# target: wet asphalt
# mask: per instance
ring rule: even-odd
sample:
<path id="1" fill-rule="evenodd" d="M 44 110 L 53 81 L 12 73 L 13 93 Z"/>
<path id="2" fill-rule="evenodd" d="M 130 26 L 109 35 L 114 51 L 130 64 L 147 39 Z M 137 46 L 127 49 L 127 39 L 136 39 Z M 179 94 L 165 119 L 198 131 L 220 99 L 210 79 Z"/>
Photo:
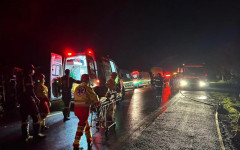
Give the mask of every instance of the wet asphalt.
<path id="1" fill-rule="evenodd" d="M 214 101 L 208 96 L 207 92 L 201 91 L 184 91 L 180 93 L 175 93 L 168 87 L 164 88 L 162 97 L 160 101 L 156 100 L 154 88 L 148 87 L 128 91 L 125 96 L 125 99 L 118 103 L 115 118 L 116 124 L 116 128 L 110 128 L 108 136 L 105 135 L 105 129 L 96 130 L 96 128 L 92 128 L 93 136 L 93 150 L 128 149 L 202 149 L 220 149 L 219 144 L 214 115 L 215 111 L 214 105 Z M 71 114 L 71 120 L 63 122 L 63 117 L 61 112 L 51 112 L 51 116 L 47 118 L 46 123 L 50 128 L 44 132 L 47 136 L 46 138 L 36 143 L 33 142 L 25 143 L 21 141 L 21 129 L 20 131 L 21 121 L 0 125 L 0 150 L 21 149 L 34 149 L 38 150 L 42 149 L 49 150 L 69 150 L 73 149 L 72 145 L 77 127 L 78 120 L 72 111 Z M 84 135 L 79 146 L 87 150 L 87 143 Z"/>
<path id="2" fill-rule="evenodd" d="M 124 149 L 129 149 L 133 150 L 138 149 L 171 149 L 175 150 L 182 149 L 216 150 L 221 149 L 219 142 L 219 137 L 217 133 L 217 130 L 215 118 L 216 107 L 215 100 L 211 99 L 205 91 L 182 91 L 174 96 L 170 101 L 175 102 L 167 108 L 167 110 L 157 117 L 154 122 L 147 127 L 139 136 L 135 137 L 128 141 L 123 148 Z"/>

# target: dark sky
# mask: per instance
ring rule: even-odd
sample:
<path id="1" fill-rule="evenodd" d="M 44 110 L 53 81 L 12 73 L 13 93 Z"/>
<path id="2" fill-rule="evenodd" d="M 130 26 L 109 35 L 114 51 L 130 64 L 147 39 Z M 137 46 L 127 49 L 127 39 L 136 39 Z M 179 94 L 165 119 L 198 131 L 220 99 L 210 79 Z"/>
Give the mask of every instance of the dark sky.
<path id="1" fill-rule="evenodd" d="M 109 54 L 118 64 L 121 68 L 134 69 L 147 69 L 152 66 L 163 66 L 173 68 L 176 64 L 187 63 L 207 62 L 211 63 L 213 58 L 215 63 L 221 60 L 236 59 L 239 57 L 237 53 L 240 48 L 240 38 L 239 34 L 240 28 L 240 2 L 227 0 L 226 1 L 216 0 L 207 1 L 201 0 L 162 0 L 148 1 L 122 0 L 118 1 L 72 0 L 67 1 L 53 0 L 32 1 L 28 0 L 18 0 L 14 1 L 8 0 L 1 3 L 0 21 L 1 51 L 1 61 L 6 64 L 11 64 L 22 65 L 28 63 L 32 63 L 36 65 L 47 65 L 50 52 L 54 52 L 62 54 L 64 50 L 69 49 L 76 51 L 81 51 L 91 47 L 98 54 Z M 216 59 L 223 56 L 228 58 Z"/>

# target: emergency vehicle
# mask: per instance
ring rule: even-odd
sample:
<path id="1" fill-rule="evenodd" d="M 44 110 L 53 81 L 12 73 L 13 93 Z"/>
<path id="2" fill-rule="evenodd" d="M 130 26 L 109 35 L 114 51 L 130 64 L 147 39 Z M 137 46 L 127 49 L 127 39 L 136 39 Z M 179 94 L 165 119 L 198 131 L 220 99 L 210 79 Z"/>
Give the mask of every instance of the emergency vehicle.
<path id="1" fill-rule="evenodd" d="M 101 57 L 96 59 L 94 54 L 92 50 L 88 49 L 87 51 L 79 53 L 67 53 L 67 56 L 63 58 L 64 57 L 58 54 L 52 53 L 51 54 L 50 84 L 50 96 L 51 100 L 61 99 L 59 79 L 63 76 L 63 73 L 65 69 L 69 69 L 70 71 L 70 76 L 76 80 L 80 80 L 82 75 L 85 74 L 89 74 L 90 80 L 90 86 L 95 89 L 96 89 L 95 92 L 101 97 L 105 96 L 105 93 L 107 90 L 105 86 L 106 81 L 111 78 L 111 72 L 115 72 L 119 74 L 118 67 L 114 61 L 108 58 Z M 119 80 L 118 82 L 119 77 L 117 77 L 116 81 L 121 85 L 119 86 L 122 92 L 122 86 L 121 84 Z M 121 92 L 118 94 L 118 98 L 122 98 L 124 94 Z M 73 86 L 72 91 L 79 85 L 74 83 Z"/>
<path id="2" fill-rule="evenodd" d="M 180 81 L 179 83 L 180 89 L 203 89 L 203 90 L 207 88 L 209 84 L 207 79 L 207 75 L 205 69 L 205 64 L 183 64 L 182 66 L 178 68 L 179 75 L 180 77 Z"/>
<path id="3" fill-rule="evenodd" d="M 120 71 L 120 76 L 122 80 L 125 91 L 127 89 L 134 89 L 135 87 L 133 82 L 133 78 L 130 71 L 122 69 L 118 70 Z"/>
<path id="4" fill-rule="evenodd" d="M 134 87 L 137 88 L 144 86 L 149 86 L 151 83 L 151 78 L 149 73 L 147 72 L 145 72 L 133 71 L 131 74 L 133 78 Z"/>

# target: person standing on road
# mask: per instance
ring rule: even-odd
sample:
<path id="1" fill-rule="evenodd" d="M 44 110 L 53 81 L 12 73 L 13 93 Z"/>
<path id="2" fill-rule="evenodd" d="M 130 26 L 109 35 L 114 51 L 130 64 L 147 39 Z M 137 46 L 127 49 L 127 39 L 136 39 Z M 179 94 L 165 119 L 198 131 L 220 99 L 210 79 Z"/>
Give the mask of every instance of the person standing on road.
<path id="1" fill-rule="evenodd" d="M 88 149 L 91 149 L 92 145 L 92 136 L 91 129 L 89 125 L 88 118 L 90 113 L 90 109 L 91 105 L 99 105 L 100 103 L 98 97 L 91 87 L 89 85 L 89 75 L 87 74 L 83 74 L 81 78 L 82 83 L 75 89 L 74 94 L 74 112 L 76 116 L 77 116 L 79 120 L 75 138 L 73 145 L 74 150 L 78 150 L 79 148 L 80 141 L 83 134 L 85 132 L 88 144 Z"/>
<path id="2" fill-rule="evenodd" d="M 163 78 L 159 72 L 156 77 L 154 79 L 154 88 L 155 86 L 156 99 L 159 100 L 161 98 L 163 85 Z"/>
<path id="3" fill-rule="evenodd" d="M 45 135 L 40 133 L 40 119 L 39 115 L 38 106 L 37 106 L 40 102 L 40 101 L 35 94 L 34 89 L 32 76 L 35 74 L 35 67 L 32 65 L 28 65 L 25 71 L 22 81 L 23 82 L 18 84 L 22 84 L 22 90 L 20 96 L 20 110 L 22 122 L 22 135 L 24 139 L 25 142 L 33 138 L 36 140 L 37 140 L 46 136 Z M 29 123 L 28 118 L 29 114 L 32 118 L 33 122 L 34 135 L 33 137 L 29 135 Z"/>
<path id="4" fill-rule="evenodd" d="M 115 80 L 117 76 L 117 73 L 116 72 L 112 72 L 111 77 L 108 81 L 107 80 L 106 86 L 108 89 L 107 98 L 109 98 L 115 94 L 114 96 L 115 96 L 116 99 L 116 93 L 113 93 L 118 91 L 118 88 L 116 84 Z M 110 121 L 114 122 L 114 118 L 116 109 L 116 101 L 114 101 L 109 107 L 107 113 L 107 120 Z"/>
<path id="5" fill-rule="evenodd" d="M 62 87 L 62 99 L 64 103 L 64 107 L 63 111 L 64 121 L 70 120 L 69 115 L 70 117 L 70 109 L 72 94 L 71 96 L 72 90 L 71 92 L 73 83 L 77 83 L 79 84 L 82 82 L 77 80 L 76 80 L 71 77 L 70 76 L 70 71 L 71 70 L 67 69 L 65 71 L 65 77 L 64 75 L 61 79 Z"/>
<path id="6" fill-rule="evenodd" d="M 41 127 L 41 129 L 42 131 L 48 129 L 49 127 L 45 125 L 45 120 L 47 116 L 50 112 L 49 108 L 51 105 L 50 101 L 48 97 L 48 90 L 47 86 L 44 85 L 45 81 L 45 75 L 43 74 L 39 74 L 37 77 L 37 82 L 35 87 L 34 87 L 37 98 L 40 99 L 39 110 L 41 118 L 41 123 L 40 121 Z"/>

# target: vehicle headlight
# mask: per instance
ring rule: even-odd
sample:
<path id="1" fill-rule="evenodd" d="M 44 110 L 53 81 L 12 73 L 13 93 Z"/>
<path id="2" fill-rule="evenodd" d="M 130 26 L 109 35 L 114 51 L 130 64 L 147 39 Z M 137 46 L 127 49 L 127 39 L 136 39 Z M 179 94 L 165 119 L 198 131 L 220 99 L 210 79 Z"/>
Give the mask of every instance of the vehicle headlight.
<path id="1" fill-rule="evenodd" d="M 180 86 L 186 86 L 187 85 L 187 81 L 183 80 L 180 81 Z"/>
<path id="2" fill-rule="evenodd" d="M 200 87 L 206 86 L 206 82 L 202 81 L 199 82 Z"/>
<path id="3" fill-rule="evenodd" d="M 139 81 L 134 81 L 134 84 L 137 84 L 138 82 Z"/>

